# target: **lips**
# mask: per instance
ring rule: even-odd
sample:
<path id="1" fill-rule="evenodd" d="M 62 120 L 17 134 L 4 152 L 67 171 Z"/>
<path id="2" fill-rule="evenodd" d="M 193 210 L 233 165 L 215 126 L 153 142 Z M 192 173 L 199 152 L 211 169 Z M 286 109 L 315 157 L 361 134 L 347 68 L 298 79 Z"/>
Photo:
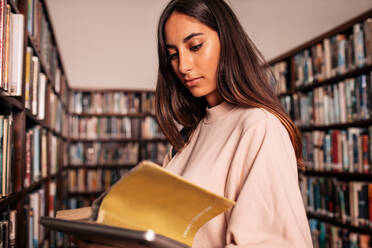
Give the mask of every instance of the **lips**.
<path id="1" fill-rule="evenodd" d="M 201 79 L 203 77 L 196 77 L 198 78 L 194 78 L 187 80 L 185 80 L 185 84 L 187 87 L 191 87 L 196 86 Z"/>

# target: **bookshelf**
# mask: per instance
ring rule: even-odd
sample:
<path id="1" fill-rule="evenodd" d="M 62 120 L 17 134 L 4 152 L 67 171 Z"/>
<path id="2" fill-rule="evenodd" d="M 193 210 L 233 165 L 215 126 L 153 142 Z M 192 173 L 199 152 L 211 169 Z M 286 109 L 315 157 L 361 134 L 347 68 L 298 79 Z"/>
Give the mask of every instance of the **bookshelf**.
<path id="1" fill-rule="evenodd" d="M 151 160 L 158 163 L 162 163 L 162 159 L 171 147 L 163 135 L 158 126 L 154 112 L 154 92 L 147 90 L 103 89 L 72 89 L 69 98 L 69 140 L 68 163 L 64 165 L 64 170 L 68 171 L 68 179 L 65 184 L 68 191 L 66 195 L 68 209 L 90 205 L 94 199 L 130 169 L 136 165 L 142 160 Z"/>
<path id="2" fill-rule="evenodd" d="M 284 107 L 301 131 L 303 138 L 303 153 L 306 166 L 306 171 L 299 171 L 300 185 L 310 224 L 314 247 L 321 247 L 339 242 L 351 247 L 371 247 L 372 219 L 372 39 L 372 8 L 364 13 L 325 33 L 269 61 L 277 82 L 275 86 L 276 93 Z"/>
<path id="3" fill-rule="evenodd" d="M 43 229 L 38 223 L 37 217 L 41 215 L 53 216 L 55 212 L 61 205 L 62 180 L 63 172 L 62 168 L 63 158 L 56 148 L 64 148 L 67 144 L 67 133 L 68 99 L 69 89 L 66 76 L 46 4 L 43 0 L 0 0 L 0 55 L 1 60 L 0 83 L 0 122 L 1 188 L 0 207 L 1 215 L 0 219 L 2 243 L 3 247 L 27 247 L 34 243 L 48 247 L 56 244 L 56 235 Z M 2 230 L 7 230 L 9 235 L 5 236 Z"/>

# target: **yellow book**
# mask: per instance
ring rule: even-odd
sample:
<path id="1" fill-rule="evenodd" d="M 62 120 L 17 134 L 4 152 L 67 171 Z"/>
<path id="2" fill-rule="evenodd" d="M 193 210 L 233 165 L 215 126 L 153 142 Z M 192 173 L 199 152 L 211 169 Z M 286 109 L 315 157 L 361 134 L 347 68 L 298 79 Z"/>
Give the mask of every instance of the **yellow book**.
<path id="1" fill-rule="evenodd" d="M 57 218 L 73 221 L 84 219 L 94 220 L 97 226 L 103 225 L 142 232 L 147 235 L 151 234 L 158 235 L 175 243 L 169 247 L 191 247 L 193 242 L 194 237 L 199 228 L 214 217 L 233 207 L 235 202 L 208 191 L 180 177 L 149 161 L 143 161 L 137 166 L 125 175 L 89 208 L 66 210 L 57 212 Z M 173 246 L 177 242 L 182 246 Z"/>

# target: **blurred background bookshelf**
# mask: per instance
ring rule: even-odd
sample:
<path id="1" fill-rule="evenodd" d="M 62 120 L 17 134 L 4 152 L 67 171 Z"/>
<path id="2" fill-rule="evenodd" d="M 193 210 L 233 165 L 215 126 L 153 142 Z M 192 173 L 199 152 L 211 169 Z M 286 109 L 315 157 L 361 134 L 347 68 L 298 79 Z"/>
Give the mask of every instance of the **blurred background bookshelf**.
<path id="1" fill-rule="evenodd" d="M 75 89 L 71 91 L 69 109 L 70 113 L 69 126 L 69 161 L 65 168 L 68 172 L 67 188 L 68 208 L 86 206 L 101 193 L 142 160 L 150 160 L 160 164 L 171 147 L 160 130 L 154 114 L 154 92 L 141 90 L 108 89 L 104 90 L 92 89 Z"/>
<path id="2" fill-rule="evenodd" d="M 372 8 L 356 17 L 270 61 L 274 76 L 278 82 L 274 86 L 277 94 L 283 106 L 299 128 L 303 138 L 303 153 L 306 171 L 299 171 L 300 186 L 310 223 L 314 247 L 371 247 L 372 219 L 372 84 Z"/>

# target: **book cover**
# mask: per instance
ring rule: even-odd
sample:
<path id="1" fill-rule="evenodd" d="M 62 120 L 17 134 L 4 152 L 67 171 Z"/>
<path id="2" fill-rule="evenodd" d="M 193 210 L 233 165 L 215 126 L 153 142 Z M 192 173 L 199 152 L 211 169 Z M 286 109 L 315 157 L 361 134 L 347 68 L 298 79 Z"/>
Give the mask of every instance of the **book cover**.
<path id="1" fill-rule="evenodd" d="M 21 14 L 13 14 L 12 12 L 10 19 L 10 24 L 11 28 L 10 35 L 10 45 L 9 43 L 10 48 L 9 61 L 10 61 L 9 66 L 9 75 L 10 91 L 11 95 L 20 96 L 22 95 L 22 89 L 23 69 L 24 49 L 23 44 L 24 46 L 24 16 Z"/>
<path id="2" fill-rule="evenodd" d="M 67 210 L 57 212 L 57 219 L 62 219 L 74 221 L 85 219 L 95 220 L 96 225 L 100 224 L 140 232 L 151 230 L 156 234 L 185 245 L 184 247 L 192 246 L 193 238 L 200 227 L 214 217 L 233 207 L 234 202 L 197 186 L 149 161 L 143 161 L 136 167 L 126 174 L 94 203 L 91 208 Z"/>

